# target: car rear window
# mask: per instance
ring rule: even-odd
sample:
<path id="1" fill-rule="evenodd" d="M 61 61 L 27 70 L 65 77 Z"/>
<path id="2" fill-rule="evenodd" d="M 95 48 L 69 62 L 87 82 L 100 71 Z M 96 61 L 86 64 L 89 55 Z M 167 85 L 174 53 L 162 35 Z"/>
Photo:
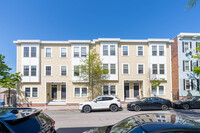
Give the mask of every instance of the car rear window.
<path id="1" fill-rule="evenodd" d="M 40 113 L 37 117 L 40 122 L 43 128 L 44 127 L 47 125 L 51 125 L 52 122 L 50 117 L 47 115 L 43 113 Z"/>
<path id="2" fill-rule="evenodd" d="M 109 100 L 113 100 L 113 98 L 111 97 L 103 97 L 102 100 L 105 101 Z"/>

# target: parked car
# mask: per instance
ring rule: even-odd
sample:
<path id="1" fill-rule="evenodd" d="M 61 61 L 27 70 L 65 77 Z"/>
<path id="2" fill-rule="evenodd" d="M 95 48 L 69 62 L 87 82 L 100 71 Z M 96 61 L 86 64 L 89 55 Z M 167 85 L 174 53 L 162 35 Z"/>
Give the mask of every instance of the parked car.
<path id="1" fill-rule="evenodd" d="M 173 105 L 174 108 L 182 108 L 186 110 L 194 108 L 200 108 L 200 97 L 198 96 L 196 96 L 188 99 L 184 99 L 180 101 L 174 102 Z"/>
<path id="2" fill-rule="evenodd" d="M 196 122 L 195 121 L 179 117 L 179 116 L 167 114 L 158 114 L 154 113 L 156 114 L 145 114 L 135 115 L 127 118 L 113 125 L 96 128 L 83 132 L 86 133 L 199 133 L 200 131 L 200 123 Z"/>
<path id="3" fill-rule="evenodd" d="M 142 98 L 137 101 L 128 103 L 127 105 L 127 109 L 130 110 L 140 111 L 141 110 L 145 110 L 160 109 L 165 110 L 163 111 L 170 109 L 168 108 L 172 107 L 171 101 L 169 100 L 157 97 L 145 97 L 143 98 Z"/>
<path id="4" fill-rule="evenodd" d="M 55 133 L 55 121 L 46 114 L 44 113 L 40 110 L 29 108 L 0 108 L 0 132 L 5 133 L 37 133 L 42 132 Z"/>
<path id="5" fill-rule="evenodd" d="M 101 96 L 96 98 L 93 101 L 89 102 L 80 103 L 79 106 L 79 110 L 82 112 L 88 113 L 92 111 L 93 110 L 106 110 L 108 109 L 112 111 L 113 112 L 119 111 L 117 110 L 121 108 L 121 104 L 119 99 L 117 97 L 111 96 Z"/>

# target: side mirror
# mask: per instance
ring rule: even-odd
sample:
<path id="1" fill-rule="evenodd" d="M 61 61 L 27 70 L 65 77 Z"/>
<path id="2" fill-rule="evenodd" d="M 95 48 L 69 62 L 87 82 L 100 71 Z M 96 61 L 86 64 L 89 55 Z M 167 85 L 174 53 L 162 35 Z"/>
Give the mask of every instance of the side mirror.
<path id="1" fill-rule="evenodd" d="M 97 100 L 94 100 L 95 103 L 97 103 Z"/>

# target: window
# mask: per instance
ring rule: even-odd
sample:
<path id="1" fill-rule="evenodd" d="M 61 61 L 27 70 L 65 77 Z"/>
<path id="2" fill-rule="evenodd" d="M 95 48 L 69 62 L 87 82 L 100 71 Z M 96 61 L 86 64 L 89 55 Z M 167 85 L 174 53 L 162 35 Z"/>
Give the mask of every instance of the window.
<path id="1" fill-rule="evenodd" d="M 67 74 L 67 67 L 65 66 L 61 66 L 61 76 L 66 76 Z"/>
<path id="2" fill-rule="evenodd" d="M 113 55 L 114 57 L 115 53 L 115 45 L 110 45 L 110 55 Z"/>
<path id="3" fill-rule="evenodd" d="M 160 74 L 165 74 L 165 71 L 164 64 L 159 64 L 160 68 Z"/>
<path id="4" fill-rule="evenodd" d="M 144 71 L 143 64 L 138 64 L 138 74 L 144 74 Z"/>
<path id="5" fill-rule="evenodd" d="M 159 56 L 164 56 L 164 46 L 159 46 Z"/>
<path id="6" fill-rule="evenodd" d="M 86 47 L 81 47 L 81 57 L 86 57 Z"/>
<path id="7" fill-rule="evenodd" d="M 38 97 L 38 88 L 34 87 L 32 89 L 32 97 Z"/>
<path id="8" fill-rule="evenodd" d="M 46 66 L 46 76 L 51 76 L 51 66 Z"/>
<path id="9" fill-rule="evenodd" d="M 74 47 L 74 57 L 79 57 L 79 47 Z"/>
<path id="10" fill-rule="evenodd" d="M 122 51 L 123 56 L 128 56 L 128 46 L 122 46 L 122 50 L 123 52 Z"/>
<path id="11" fill-rule="evenodd" d="M 108 45 L 103 45 L 103 56 L 107 56 L 108 54 Z"/>
<path id="12" fill-rule="evenodd" d="M 143 56 L 143 46 L 139 46 L 137 47 L 138 51 L 138 56 Z"/>
<path id="13" fill-rule="evenodd" d="M 157 46 L 152 46 L 152 56 L 157 56 Z"/>
<path id="14" fill-rule="evenodd" d="M 65 99 L 66 97 L 66 85 L 61 85 L 61 99 Z"/>
<path id="15" fill-rule="evenodd" d="M 24 47 L 24 57 L 29 57 L 29 47 Z"/>
<path id="16" fill-rule="evenodd" d="M 29 76 L 29 66 L 25 65 L 27 66 L 24 66 L 24 76 Z"/>
<path id="17" fill-rule="evenodd" d="M 74 96 L 75 97 L 87 97 L 88 95 L 88 88 L 86 87 L 75 87 Z"/>
<path id="18" fill-rule="evenodd" d="M 79 67 L 78 66 L 74 66 L 74 76 L 79 76 Z"/>
<path id="19" fill-rule="evenodd" d="M 190 80 L 185 80 L 185 86 L 186 90 L 190 90 Z"/>
<path id="20" fill-rule="evenodd" d="M 36 66 L 31 66 L 31 76 L 36 76 Z"/>
<path id="21" fill-rule="evenodd" d="M 31 57 L 36 57 L 36 47 L 31 47 Z"/>
<path id="22" fill-rule="evenodd" d="M 159 95 L 164 95 L 164 86 L 160 86 L 157 88 L 159 88 L 158 92 L 159 90 Z"/>
<path id="23" fill-rule="evenodd" d="M 189 49 L 189 43 L 188 42 L 184 42 L 184 52 L 188 51 Z"/>
<path id="24" fill-rule="evenodd" d="M 156 86 L 152 86 L 152 94 L 157 95 L 157 91 L 155 87 Z"/>
<path id="25" fill-rule="evenodd" d="M 184 66 L 183 71 L 190 71 L 190 65 L 189 61 L 183 61 L 183 68 Z"/>
<path id="26" fill-rule="evenodd" d="M 103 95 L 116 95 L 116 86 L 114 85 L 103 85 Z"/>
<path id="27" fill-rule="evenodd" d="M 25 97 L 30 97 L 30 90 L 31 92 L 30 88 L 26 87 L 28 88 L 25 88 Z"/>
<path id="28" fill-rule="evenodd" d="M 157 74 L 157 64 L 152 64 L 152 67 L 153 69 L 152 68 L 153 72 L 151 73 L 156 74 Z"/>
<path id="29" fill-rule="evenodd" d="M 46 48 L 46 57 L 51 57 L 51 48 Z"/>
<path id="30" fill-rule="evenodd" d="M 61 55 L 59 55 L 63 58 L 67 57 L 67 48 L 61 48 Z"/>
<path id="31" fill-rule="evenodd" d="M 108 64 L 103 64 L 103 71 L 104 69 L 103 74 L 108 74 Z"/>
<path id="32" fill-rule="evenodd" d="M 123 64 L 123 74 L 129 74 L 129 67 L 128 69 L 129 65 L 127 64 Z"/>
<path id="33" fill-rule="evenodd" d="M 115 64 L 110 64 L 110 74 L 116 74 L 116 69 Z"/>

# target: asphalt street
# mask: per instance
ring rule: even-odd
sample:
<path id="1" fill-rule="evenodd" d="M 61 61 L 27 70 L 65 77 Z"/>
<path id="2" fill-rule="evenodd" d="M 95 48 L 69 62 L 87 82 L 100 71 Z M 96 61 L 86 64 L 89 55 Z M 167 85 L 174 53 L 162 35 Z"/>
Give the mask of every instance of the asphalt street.
<path id="1" fill-rule="evenodd" d="M 97 111 L 89 113 L 79 113 L 81 112 L 77 110 L 65 111 L 45 111 L 45 113 L 46 113 L 53 118 L 56 122 L 55 126 L 58 133 L 80 133 L 87 130 L 92 129 L 90 128 L 105 126 L 114 124 L 130 116 L 138 114 L 153 113 L 161 113 L 174 114 L 200 122 L 200 110 L 198 109 L 189 110 L 175 109 L 177 110 L 170 109 L 172 110 L 164 111 L 157 110 L 155 111 L 142 111 L 138 112 L 125 110 L 116 112 L 104 111 Z"/>

